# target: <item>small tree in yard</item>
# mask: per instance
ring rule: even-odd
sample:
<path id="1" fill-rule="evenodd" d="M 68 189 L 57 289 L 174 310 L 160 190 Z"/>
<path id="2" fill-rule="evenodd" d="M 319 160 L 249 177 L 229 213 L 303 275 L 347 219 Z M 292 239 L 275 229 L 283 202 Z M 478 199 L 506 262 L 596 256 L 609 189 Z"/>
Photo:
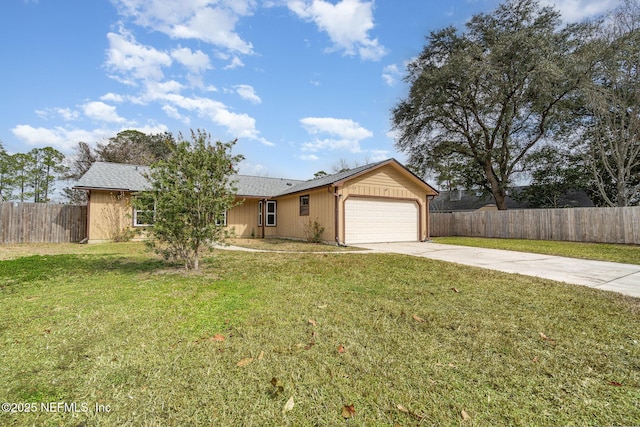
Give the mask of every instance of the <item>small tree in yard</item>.
<path id="1" fill-rule="evenodd" d="M 221 219 L 235 204 L 236 187 L 231 176 L 236 173 L 235 167 L 244 157 L 230 153 L 236 141 L 224 143 L 220 142 L 210 143 L 211 136 L 204 131 L 199 130 L 191 133 L 192 142 L 184 140 L 181 135 L 170 157 L 151 165 L 149 177 L 153 188 L 137 199 L 141 207 L 152 198 L 155 204 L 155 220 L 150 232 L 149 245 L 167 259 L 179 259 L 184 261 L 187 269 L 198 269 L 200 254 L 204 248 L 210 249 L 212 244 L 224 241 L 226 234 Z"/>

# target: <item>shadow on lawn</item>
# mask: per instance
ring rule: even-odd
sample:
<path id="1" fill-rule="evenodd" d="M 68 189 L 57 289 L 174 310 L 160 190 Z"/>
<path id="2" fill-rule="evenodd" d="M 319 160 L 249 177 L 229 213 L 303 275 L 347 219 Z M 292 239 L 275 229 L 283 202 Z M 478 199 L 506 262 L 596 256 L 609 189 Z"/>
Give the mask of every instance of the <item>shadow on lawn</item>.
<path id="1" fill-rule="evenodd" d="M 10 260 L 0 261 L 0 291 L 14 285 L 25 284 L 37 281 L 43 281 L 54 280 L 61 276 L 69 277 L 116 271 L 121 274 L 128 275 L 133 275 L 152 272 L 156 270 L 177 267 L 178 264 L 156 259 L 144 259 L 119 256 L 89 255 L 64 254 L 60 255 L 36 255 Z"/>

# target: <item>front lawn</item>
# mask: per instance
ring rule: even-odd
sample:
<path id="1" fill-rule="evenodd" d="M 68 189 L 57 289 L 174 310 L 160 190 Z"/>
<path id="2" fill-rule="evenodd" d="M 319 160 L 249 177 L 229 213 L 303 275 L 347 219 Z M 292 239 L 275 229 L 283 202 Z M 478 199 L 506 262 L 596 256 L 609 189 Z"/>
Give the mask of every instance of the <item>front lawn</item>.
<path id="1" fill-rule="evenodd" d="M 640 300 L 598 290 L 400 255 L 362 253 L 332 254 L 261 253 L 217 251 L 203 262 L 203 271 L 189 274 L 146 253 L 141 243 L 87 245 L 63 253 L 21 257 L 0 261 L 0 400 L 15 404 L 0 414 L 0 425 L 203 426 L 464 425 L 640 425 Z"/>
<path id="2" fill-rule="evenodd" d="M 514 239 L 484 238 L 477 237 L 437 237 L 432 240 L 436 243 L 510 250 L 585 259 L 606 261 L 640 265 L 640 245 L 630 245 L 557 241 Z"/>
<path id="3" fill-rule="evenodd" d="M 236 238 L 227 240 L 230 245 L 246 248 L 269 251 L 298 252 L 334 252 L 357 251 L 361 251 L 361 248 L 340 246 L 321 243 L 313 243 L 304 241 L 278 238 Z"/>

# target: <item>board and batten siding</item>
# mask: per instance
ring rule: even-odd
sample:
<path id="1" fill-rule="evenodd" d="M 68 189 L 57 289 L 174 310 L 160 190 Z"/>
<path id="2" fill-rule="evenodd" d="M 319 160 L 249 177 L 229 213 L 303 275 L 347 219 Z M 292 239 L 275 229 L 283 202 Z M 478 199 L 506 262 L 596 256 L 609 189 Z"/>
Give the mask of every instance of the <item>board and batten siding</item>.
<path id="1" fill-rule="evenodd" d="M 133 223 L 132 215 L 131 194 L 128 192 L 91 190 L 88 218 L 89 230 L 88 236 L 89 242 L 100 242 L 113 240 L 114 236 L 121 232 L 127 228 L 131 228 Z"/>
<path id="2" fill-rule="evenodd" d="M 261 230 L 258 224 L 258 199 L 240 198 L 236 199 L 242 203 L 234 207 L 227 213 L 227 230 L 233 230 L 237 237 L 252 237 L 252 231 L 254 237 L 261 237 Z"/>
<path id="3" fill-rule="evenodd" d="M 267 234 L 284 238 L 299 239 L 307 239 L 304 228 L 310 222 L 317 221 L 324 229 L 320 239 L 326 242 L 334 242 L 334 224 L 335 220 L 334 195 L 330 192 L 328 186 L 321 189 L 308 191 L 280 197 L 277 200 L 277 227 L 266 227 Z M 300 215 L 300 195 L 309 195 L 309 215 Z"/>
<path id="4" fill-rule="evenodd" d="M 428 208 L 427 193 L 424 187 L 418 183 L 416 178 L 404 171 L 389 164 L 363 174 L 347 181 L 340 191 L 339 215 L 341 220 L 340 234 L 339 238 L 342 243 L 345 239 L 345 231 L 344 226 L 345 220 L 345 201 L 351 197 L 362 197 L 385 198 L 403 200 L 415 200 L 419 207 L 420 225 L 420 240 L 428 239 Z"/>

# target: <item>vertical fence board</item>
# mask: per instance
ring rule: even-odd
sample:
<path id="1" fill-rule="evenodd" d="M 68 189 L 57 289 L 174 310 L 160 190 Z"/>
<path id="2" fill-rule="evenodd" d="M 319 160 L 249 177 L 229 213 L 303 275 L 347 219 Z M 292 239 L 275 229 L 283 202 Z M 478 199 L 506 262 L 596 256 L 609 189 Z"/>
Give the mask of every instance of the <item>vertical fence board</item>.
<path id="1" fill-rule="evenodd" d="M 51 243 L 78 242 L 86 237 L 87 206 L 80 206 L 34 203 L 3 202 L 0 206 L 0 244 L 31 243 Z"/>
<path id="2" fill-rule="evenodd" d="M 510 238 L 516 239 L 555 240 L 585 242 L 640 244 L 640 207 L 586 208 L 483 211 L 444 213 L 430 212 L 431 237 L 453 236 Z"/>

